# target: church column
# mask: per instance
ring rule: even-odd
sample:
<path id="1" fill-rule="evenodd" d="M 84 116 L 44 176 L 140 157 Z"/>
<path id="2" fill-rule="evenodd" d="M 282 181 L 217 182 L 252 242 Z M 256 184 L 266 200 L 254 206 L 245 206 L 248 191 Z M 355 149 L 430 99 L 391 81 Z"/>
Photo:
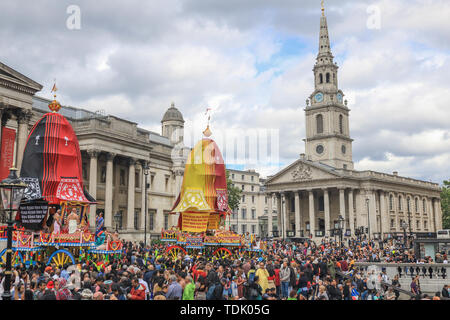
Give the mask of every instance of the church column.
<path id="1" fill-rule="evenodd" d="M 21 111 L 19 112 L 17 117 L 18 127 L 18 141 L 16 153 L 16 162 L 15 167 L 18 168 L 18 174 L 20 174 L 21 167 L 23 158 L 23 155 L 27 140 L 28 136 L 28 125 L 32 115 L 31 111 L 26 110 L 28 111 Z"/>
<path id="2" fill-rule="evenodd" d="M 324 208 L 325 232 L 325 236 L 329 237 L 331 228 L 330 210 L 329 193 L 327 188 L 323 189 L 324 197 Z"/>
<path id="3" fill-rule="evenodd" d="M 278 193 L 276 194 L 277 208 L 277 224 L 278 236 L 281 237 L 282 237 L 282 218 L 281 220 L 282 214 L 281 195 L 282 194 Z"/>
<path id="4" fill-rule="evenodd" d="M 353 194 L 353 190 L 354 189 L 350 188 L 348 194 L 349 221 L 349 225 L 352 238 L 355 234 L 355 220 L 354 222 L 355 217 L 354 206 Z"/>
<path id="5" fill-rule="evenodd" d="M 368 190 L 367 193 L 366 199 L 368 199 L 368 209 L 369 207 L 368 218 L 367 223 L 370 224 L 370 234 L 372 238 L 373 234 L 377 232 L 376 217 L 376 203 L 375 194 L 373 190 Z"/>
<path id="6" fill-rule="evenodd" d="M 286 195 L 286 193 L 282 193 L 281 195 L 282 209 L 282 235 L 283 239 L 285 239 L 287 235 L 288 217 L 288 212 L 287 214 L 288 208 L 288 203 Z"/>
<path id="7" fill-rule="evenodd" d="M 273 201 L 272 200 L 273 196 L 270 192 L 268 195 L 267 193 L 268 201 L 268 237 L 269 237 L 273 236 L 272 231 L 273 233 L 273 222 L 272 211 L 273 213 L 272 204 Z"/>
<path id="8" fill-rule="evenodd" d="M 300 191 L 298 191 L 294 193 L 295 195 L 295 237 L 300 237 L 301 235 L 301 225 L 300 198 Z"/>
<path id="9" fill-rule="evenodd" d="M 95 199 L 97 199 L 97 175 L 98 159 L 99 151 L 97 150 L 92 149 L 87 151 L 88 154 L 90 158 L 89 177 L 89 194 Z M 91 205 L 89 211 L 90 211 L 89 220 L 89 224 L 92 230 L 95 230 L 96 216 L 96 205 Z"/>
<path id="10" fill-rule="evenodd" d="M 390 231 L 389 214 L 387 209 L 386 198 L 387 200 L 386 195 L 384 191 L 380 191 L 380 206 L 381 226 L 381 231 L 380 229 L 382 239 L 383 239 L 387 236 L 385 234 L 389 233 Z"/>
<path id="11" fill-rule="evenodd" d="M 363 217 L 367 215 L 367 211 L 365 203 L 365 199 L 364 194 L 362 189 L 359 189 L 356 194 L 356 228 L 359 228 L 363 226 L 367 226 Z"/>
<path id="12" fill-rule="evenodd" d="M 135 168 L 136 160 L 132 158 L 131 157 L 128 161 L 129 168 L 128 169 L 128 191 L 127 214 L 127 229 L 129 230 L 133 230 L 135 229 L 134 225 L 135 205 Z"/>
<path id="13" fill-rule="evenodd" d="M 309 211 L 310 229 L 310 235 L 311 233 L 312 237 L 315 237 L 315 229 L 316 231 L 315 222 L 315 217 L 314 198 L 314 194 L 312 190 L 310 190 L 308 191 L 309 199 Z"/>
<path id="14" fill-rule="evenodd" d="M 344 220 L 344 221 L 343 229 L 345 233 L 346 228 L 347 230 L 347 225 L 345 211 L 345 189 L 339 189 L 339 202 L 340 214 Z"/>
<path id="15" fill-rule="evenodd" d="M 113 171 L 114 167 L 113 165 L 113 161 L 116 155 L 115 153 L 107 153 L 106 177 L 105 188 L 105 227 L 110 230 L 115 229 L 115 225 L 113 223 Z M 115 220 L 114 223 L 115 224 Z"/>

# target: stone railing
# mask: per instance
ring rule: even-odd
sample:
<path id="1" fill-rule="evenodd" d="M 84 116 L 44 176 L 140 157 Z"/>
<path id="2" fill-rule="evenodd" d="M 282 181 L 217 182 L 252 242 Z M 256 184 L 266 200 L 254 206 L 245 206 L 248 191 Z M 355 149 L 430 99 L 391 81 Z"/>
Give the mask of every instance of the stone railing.
<path id="1" fill-rule="evenodd" d="M 436 263 L 427 264 L 409 263 L 384 263 L 362 262 L 356 262 L 355 265 L 356 268 L 366 271 L 368 267 L 375 266 L 381 270 L 382 268 L 386 268 L 386 273 L 391 277 L 397 275 L 401 278 L 402 277 L 411 277 L 418 276 L 424 279 L 447 279 L 450 272 L 450 264 Z"/>

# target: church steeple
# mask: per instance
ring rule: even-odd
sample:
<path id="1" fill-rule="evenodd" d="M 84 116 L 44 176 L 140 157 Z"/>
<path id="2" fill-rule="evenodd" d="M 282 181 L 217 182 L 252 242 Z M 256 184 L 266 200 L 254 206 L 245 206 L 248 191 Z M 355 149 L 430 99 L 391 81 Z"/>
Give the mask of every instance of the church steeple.
<path id="1" fill-rule="evenodd" d="M 315 89 L 307 101 L 307 105 L 305 110 L 306 116 L 306 139 L 304 140 L 306 144 L 306 154 L 313 161 L 319 161 L 334 167 L 339 168 L 353 169 L 352 154 L 352 141 L 349 130 L 349 110 L 346 103 L 343 98 L 344 94 L 338 87 L 338 66 L 334 61 L 334 57 L 331 50 L 327 20 L 325 13 L 324 5 L 322 0 L 322 15 L 320 19 L 319 48 L 315 64 L 313 69 L 315 81 L 314 85 Z"/>

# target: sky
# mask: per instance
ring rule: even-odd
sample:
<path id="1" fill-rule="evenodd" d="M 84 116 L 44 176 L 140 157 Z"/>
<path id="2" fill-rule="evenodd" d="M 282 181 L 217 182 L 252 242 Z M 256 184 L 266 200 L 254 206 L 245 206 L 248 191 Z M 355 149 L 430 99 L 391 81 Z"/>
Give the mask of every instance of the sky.
<path id="1" fill-rule="evenodd" d="M 172 102 L 184 114 L 186 143 L 191 147 L 207 123 L 206 108 L 211 108 L 211 127 L 230 167 L 241 169 L 256 169 L 263 176 L 272 175 L 299 158 L 304 151 L 306 100 L 314 90 L 312 69 L 318 52 L 320 14 L 320 0 L 155 0 L 149 1 L 1 0 L 0 5 L 0 61 L 43 85 L 43 90 L 37 94 L 48 98 L 55 78 L 58 86 L 58 100 L 64 105 L 70 105 L 94 111 L 101 110 L 137 123 L 140 127 L 160 133 L 162 116 Z M 389 173 L 398 171 L 399 175 L 439 183 L 450 178 L 450 108 L 449 104 L 450 40 L 450 0 L 324 0 L 332 50 L 339 68 L 338 81 L 350 108 L 350 133 L 353 140 L 353 158 L 356 170 L 371 170 Z M 254 135 L 276 142 L 266 150 L 267 156 L 252 160 L 251 151 L 240 151 L 239 143 L 245 141 L 250 145 Z M 235 158 L 228 157 L 234 144 Z"/>

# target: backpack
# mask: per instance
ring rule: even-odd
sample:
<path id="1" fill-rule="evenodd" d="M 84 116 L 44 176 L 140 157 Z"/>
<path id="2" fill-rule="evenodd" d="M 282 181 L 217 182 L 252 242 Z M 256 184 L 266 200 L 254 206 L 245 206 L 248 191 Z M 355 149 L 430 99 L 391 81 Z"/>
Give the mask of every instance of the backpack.
<path id="1" fill-rule="evenodd" d="M 249 283 L 253 283 L 255 278 L 255 272 L 254 270 L 250 270 L 248 275 L 248 279 Z"/>

